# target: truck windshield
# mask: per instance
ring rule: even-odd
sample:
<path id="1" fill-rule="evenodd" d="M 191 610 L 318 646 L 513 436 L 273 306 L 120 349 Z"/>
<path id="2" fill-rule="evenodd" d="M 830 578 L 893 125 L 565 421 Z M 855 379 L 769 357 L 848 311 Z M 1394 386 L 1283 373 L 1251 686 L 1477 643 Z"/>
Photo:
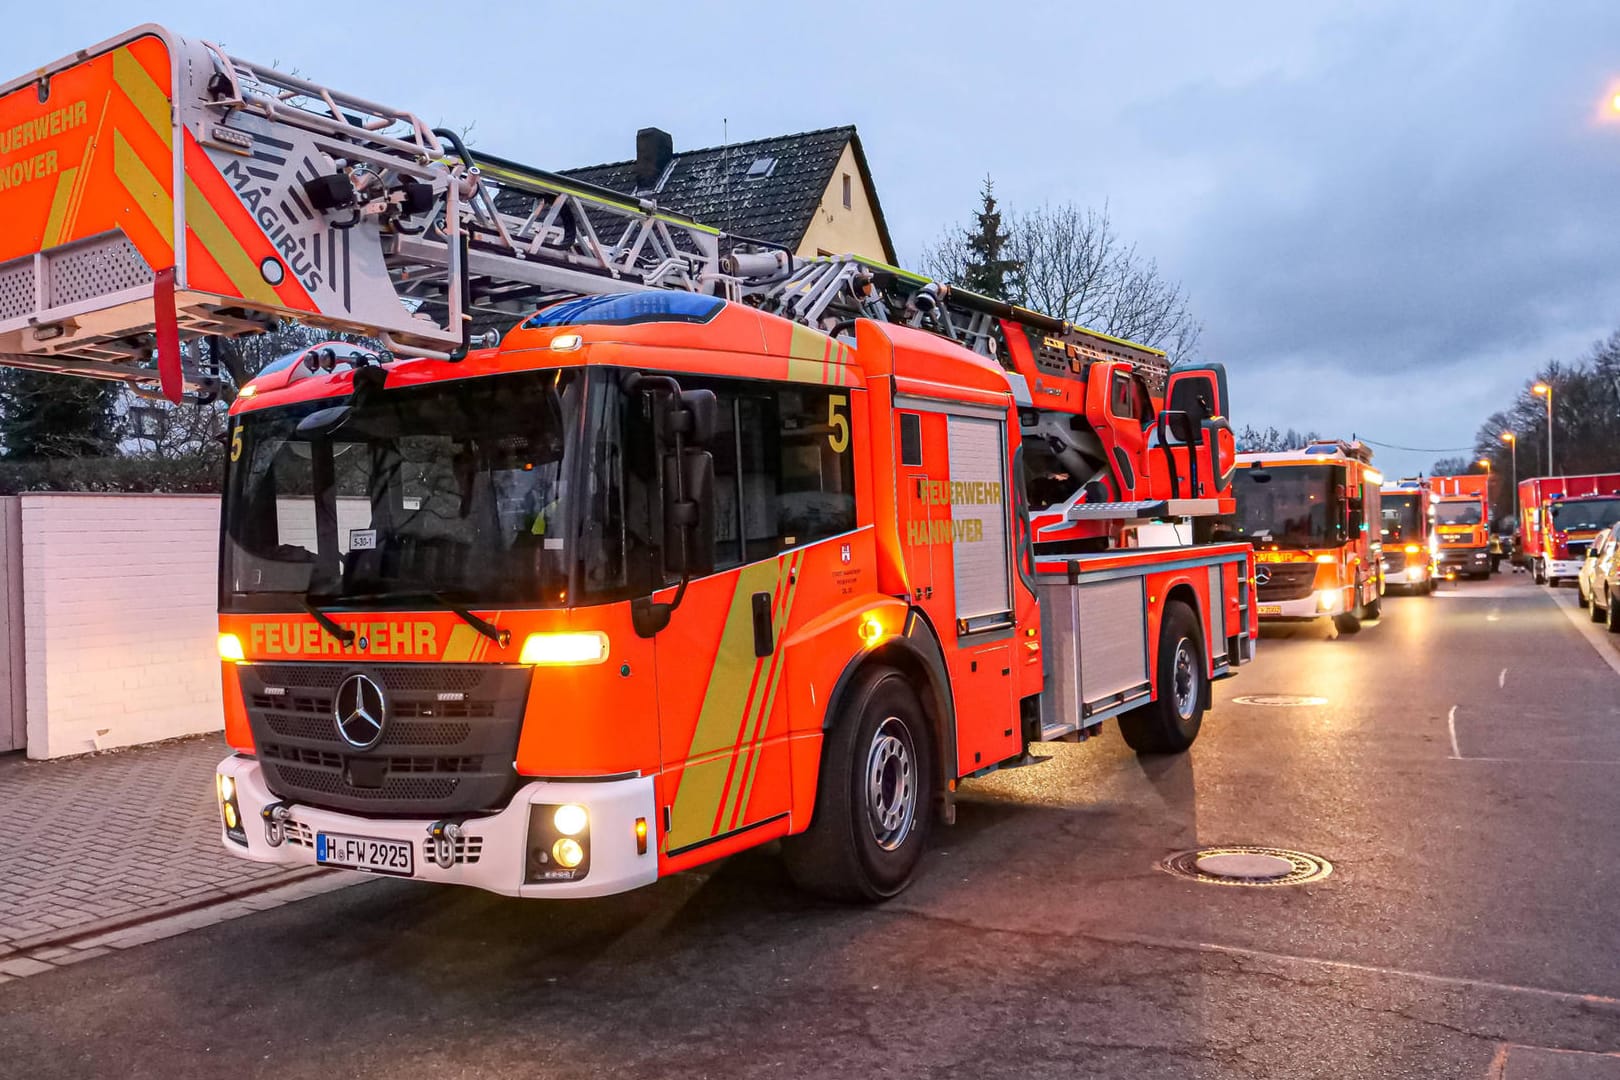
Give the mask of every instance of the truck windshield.
<path id="1" fill-rule="evenodd" d="M 1555 500 L 1550 505 L 1550 514 L 1553 528 L 1557 531 L 1595 530 L 1610 526 L 1620 519 L 1620 499 L 1595 499 L 1574 501 Z"/>
<path id="2" fill-rule="evenodd" d="M 1483 518 L 1482 507 L 1478 501 L 1440 501 L 1435 504 L 1435 516 L 1438 524 L 1451 526 L 1460 525 L 1479 525 Z"/>
<path id="3" fill-rule="evenodd" d="M 1298 465 L 1268 466 L 1256 465 L 1235 470 L 1233 491 L 1237 506 L 1236 513 L 1219 519 L 1213 531 L 1213 540 L 1240 540 L 1287 549 L 1302 549 L 1337 546 L 1346 543 L 1346 514 L 1342 494 L 1345 477 L 1344 468 L 1328 465 Z"/>
<path id="4" fill-rule="evenodd" d="M 1422 539 L 1424 533 L 1418 496 L 1411 494 L 1395 494 L 1384 492 L 1381 507 L 1382 514 L 1381 537 L 1385 542 L 1395 543 Z"/>
<path id="5" fill-rule="evenodd" d="M 477 607 L 553 607 L 570 603 L 576 590 L 599 597 L 628 588 L 624 544 L 611 533 L 623 517 L 597 506 L 596 473 L 580 460 L 617 452 L 618 439 L 594 439 L 585 401 L 594 389 L 581 369 L 520 372 L 378 391 L 361 401 L 327 399 L 245 413 L 234 427 L 222 531 L 221 604 L 225 610 L 295 610 L 302 602 L 379 607 L 420 604 L 424 594 Z M 346 403 L 353 409 L 340 424 L 300 423 L 321 410 Z"/>

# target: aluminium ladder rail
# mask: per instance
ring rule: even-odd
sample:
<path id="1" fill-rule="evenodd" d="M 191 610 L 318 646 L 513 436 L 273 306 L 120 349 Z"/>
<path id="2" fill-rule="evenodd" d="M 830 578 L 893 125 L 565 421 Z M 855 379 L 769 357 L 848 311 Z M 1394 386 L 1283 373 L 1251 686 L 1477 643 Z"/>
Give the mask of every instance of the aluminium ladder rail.
<path id="1" fill-rule="evenodd" d="M 393 352 L 442 357 L 460 354 L 478 331 L 503 329 L 558 296 L 673 288 L 739 300 L 834 334 L 858 317 L 920 325 L 1004 363 L 1003 322 L 1082 344 L 1126 347 L 1151 383 L 1162 385 L 1169 366 L 1163 355 L 868 259 L 848 255 L 799 260 L 781 247 L 728 234 L 643 199 L 466 149 L 455 133 L 431 127 L 415 115 L 233 56 L 218 45 L 148 25 L 135 29 L 0 87 L 0 121 L 44 122 L 55 109 L 72 119 L 76 94 L 128 102 L 132 108 L 104 113 L 91 146 L 73 166 L 72 221 L 40 221 L 33 247 L 0 238 L 0 364 L 121 380 L 144 393 L 206 387 L 210 378 L 179 345 L 202 336 L 259 333 L 284 320 L 375 337 Z M 119 150 L 145 145 L 144 169 L 110 168 L 94 155 L 109 118 Z M 58 194 L 65 190 L 72 150 L 63 149 Z M 8 194 L 0 189 L 0 216 L 9 216 Z M 129 206 L 143 210 L 167 244 Z"/>

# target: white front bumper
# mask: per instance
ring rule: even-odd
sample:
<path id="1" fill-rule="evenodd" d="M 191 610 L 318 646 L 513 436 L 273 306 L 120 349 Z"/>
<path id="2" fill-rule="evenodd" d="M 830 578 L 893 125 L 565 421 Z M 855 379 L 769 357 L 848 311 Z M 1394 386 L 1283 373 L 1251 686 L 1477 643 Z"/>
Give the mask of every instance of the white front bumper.
<path id="1" fill-rule="evenodd" d="M 227 836 L 221 821 L 221 841 L 229 852 L 252 861 L 297 866 L 317 866 L 315 837 L 319 832 L 409 842 L 413 845 L 413 880 L 468 885 L 504 895 L 531 898 L 580 898 L 614 894 L 650 884 L 657 879 L 655 799 L 653 779 L 642 777 L 596 782 L 533 781 L 520 788 L 506 807 L 497 813 L 461 819 L 464 835 L 482 841 L 476 861 L 459 862 L 445 869 L 433 860 L 429 829 L 435 819 L 374 818 L 293 804 L 284 842 L 272 847 L 260 811 L 279 800 L 268 790 L 259 761 L 234 755 L 221 763 L 217 772 L 232 778 L 248 842 L 246 847 Z M 589 815 L 589 862 L 586 876 L 578 880 L 524 884 L 530 805 L 558 805 L 570 803 L 585 806 Z M 637 851 L 636 820 L 645 821 L 648 832 L 645 854 Z"/>
<path id="2" fill-rule="evenodd" d="M 1342 611 L 1342 604 L 1337 602 L 1331 610 L 1325 611 L 1320 608 L 1316 592 L 1308 597 L 1268 604 L 1263 601 L 1259 601 L 1259 616 L 1262 620 L 1269 619 L 1293 619 L 1325 617 Z"/>
<path id="3" fill-rule="evenodd" d="M 1415 566 L 1396 571 L 1388 571 L 1385 575 L 1386 586 L 1401 587 L 1421 585 L 1431 577 L 1423 566 Z"/>

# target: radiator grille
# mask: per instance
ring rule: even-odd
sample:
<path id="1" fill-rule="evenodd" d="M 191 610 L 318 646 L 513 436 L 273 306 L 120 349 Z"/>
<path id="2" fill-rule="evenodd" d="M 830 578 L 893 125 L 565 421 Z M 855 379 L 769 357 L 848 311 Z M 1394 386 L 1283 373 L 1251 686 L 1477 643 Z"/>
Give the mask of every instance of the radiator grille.
<path id="1" fill-rule="evenodd" d="M 238 664 L 249 721 L 270 789 L 282 800 L 335 809 L 429 818 L 501 807 L 518 784 L 513 764 L 532 669 L 500 665 L 375 665 L 303 664 Z M 382 735 L 375 746 L 362 750 L 346 742 L 338 731 L 334 709 L 338 687 L 350 674 L 364 674 L 382 688 L 385 703 Z"/>

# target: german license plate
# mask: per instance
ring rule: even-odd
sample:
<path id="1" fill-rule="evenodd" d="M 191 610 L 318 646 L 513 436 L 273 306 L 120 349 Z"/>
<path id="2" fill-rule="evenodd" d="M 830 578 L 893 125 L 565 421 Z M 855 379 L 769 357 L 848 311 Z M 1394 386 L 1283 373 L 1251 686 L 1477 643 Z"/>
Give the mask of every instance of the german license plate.
<path id="1" fill-rule="evenodd" d="M 1281 605 L 1260 605 L 1258 608 L 1258 614 L 1262 616 L 1271 615 L 1281 615 Z"/>
<path id="2" fill-rule="evenodd" d="M 413 854 L 411 845 L 408 841 L 385 840 L 336 834 L 318 833 L 316 840 L 316 856 L 319 864 L 377 873 L 410 876 L 413 872 Z"/>

